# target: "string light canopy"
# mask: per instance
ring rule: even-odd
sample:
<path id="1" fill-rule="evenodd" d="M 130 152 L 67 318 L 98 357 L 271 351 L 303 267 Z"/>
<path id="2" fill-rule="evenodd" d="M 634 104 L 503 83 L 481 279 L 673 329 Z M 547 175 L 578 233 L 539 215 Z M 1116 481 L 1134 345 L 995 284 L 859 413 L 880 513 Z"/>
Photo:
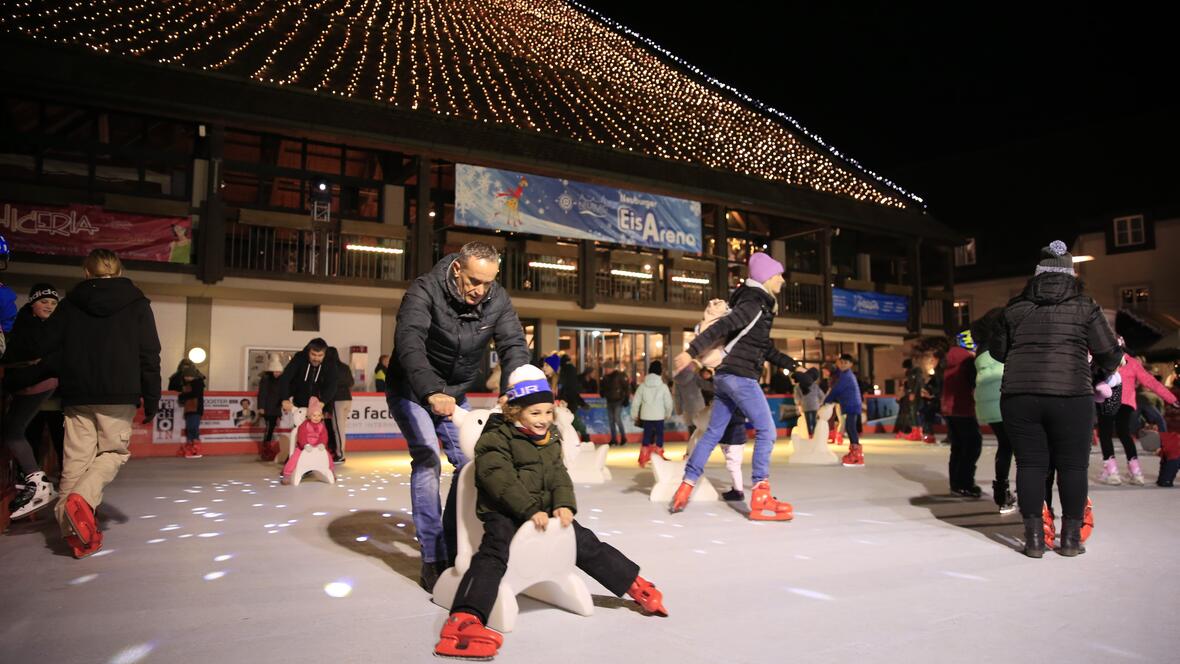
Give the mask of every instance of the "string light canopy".
<path id="1" fill-rule="evenodd" d="M 524 130 L 666 159 L 697 164 L 897 208 L 923 207 L 922 199 L 865 168 L 789 116 L 704 73 L 651 40 L 574 0 L 247 0 L 17 0 L 0 13 L 0 32 L 239 78 Z"/>

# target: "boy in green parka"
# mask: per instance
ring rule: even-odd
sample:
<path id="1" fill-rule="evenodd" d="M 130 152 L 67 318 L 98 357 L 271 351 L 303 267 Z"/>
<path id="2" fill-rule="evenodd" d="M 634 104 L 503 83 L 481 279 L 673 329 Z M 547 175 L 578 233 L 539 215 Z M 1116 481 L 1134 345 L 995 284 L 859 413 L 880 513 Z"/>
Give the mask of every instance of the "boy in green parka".
<path id="1" fill-rule="evenodd" d="M 477 514 L 484 526 L 483 539 L 464 576 L 435 649 L 435 655 L 464 659 L 491 659 L 502 644 L 502 635 L 485 626 L 496 600 L 507 567 L 510 544 L 519 527 L 530 520 L 538 530 L 546 530 L 552 517 L 562 528 L 573 527 L 576 538 L 576 565 L 617 596 L 628 594 L 647 612 L 667 616 L 659 589 L 639 576 L 639 566 L 575 521 L 576 503 L 572 482 L 563 461 L 560 436 L 553 424 L 554 400 L 551 387 L 542 370 L 526 364 L 510 374 L 503 415 L 492 415 L 475 447 L 475 480 L 477 491 Z"/>

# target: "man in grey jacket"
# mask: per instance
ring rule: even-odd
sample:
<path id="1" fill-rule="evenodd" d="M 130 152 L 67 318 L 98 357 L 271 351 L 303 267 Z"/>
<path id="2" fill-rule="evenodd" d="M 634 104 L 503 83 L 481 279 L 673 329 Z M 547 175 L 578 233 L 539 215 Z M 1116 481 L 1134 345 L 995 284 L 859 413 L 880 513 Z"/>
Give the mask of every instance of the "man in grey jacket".
<path id="1" fill-rule="evenodd" d="M 406 292 L 398 312 L 393 355 L 390 362 L 387 395 L 390 411 L 406 440 L 411 456 L 411 504 L 423 562 L 419 583 L 430 592 L 440 572 L 446 569 L 456 551 L 455 502 L 454 481 L 447 497 L 446 510 L 442 512 L 439 492 L 440 448 L 457 472 L 468 460 L 459 448 L 457 427 L 449 420 L 456 407 L 466 406 L 465 396 L 478 376 L 482 360 L 492 340 L 502 361 L 500 393 L 505 392 L 507 377 L 530 359 L 524 332 L 507 293 L 495 282 L 499 269 L 499 255 L 495 248 L 480 241 L 464 244 L 459 253 L 446 256 L 428 273 L 417 278 Z"/>

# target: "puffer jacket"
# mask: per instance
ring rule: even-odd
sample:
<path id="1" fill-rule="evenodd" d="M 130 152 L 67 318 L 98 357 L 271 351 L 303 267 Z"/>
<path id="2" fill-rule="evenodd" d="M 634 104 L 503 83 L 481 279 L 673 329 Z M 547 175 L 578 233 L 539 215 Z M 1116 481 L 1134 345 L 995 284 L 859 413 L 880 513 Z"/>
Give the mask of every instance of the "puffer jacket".
<path id="1" fill-rule="evenodd" d="M 797 364 L 795 360 L 775 348 L 770 333 L 777 310 L 775 298 L 757 283 L 748 281 L 736 289 L 729 299 L 730 312 L 715 321 L 692 341 L 687 351 L 691 357 L 698 359 L 719 345 L 725 346 L 738 335 L 758 316 L 757 322 L 728 353 L 717 369 L 716 373 L 726 373 L 756 380 L 760 378 L 764 361 L 792 371 Z"/>
<path id="2" fill-rule="evenodd" d="M 835 381 L 829 393 L 824 399 L 824 403 L 838 403 L 845 414 L 859 415 L 862 411 L 862 397 L 856 375 L 850 370 L 838 371 Z"/>
<path id="3" fill-rule="evenodd" d="M 40 319 L 32 313 L 31 305 L 27 304 L 19 310 L 7 340 L 8 344 L 4 360 L 8 365 L 43 359 L 49 350 L 46 345 L 49 321 Z M 3 383 L 5 390 L 11 393 L 32 386 L 54 376 L 45 362 L 39 362 L 28 366 L 6 368 L 4 373 Z"/>
<path id="4" fill-rule="evenodd" d="M 1141 386 L 1150 390 L 1161 397 L 1167 404 L 1172 405 L 1177 403 L 1177 398 L 1149 373 L 1135 357 L 1128 355 L 1124 364 L 1118 369 L 1122 382 L 1122 394 L 1121 403 L 1131 408 L 1137 408 L 1137 388 Z"/>
<path id="5" fill-rule="evenodd" d="M 150 302 L 129 278 L 90 278 L 78 284 L 61 302 L 49 321 L 47 346 L 50 350 L 45 362 L 60 379 L 58 394 L 64 406 L 95 405 L 138 405 L 142 399 L 145 417 L 150 419 L 158 412 L 162 383 L 160 367 L 160 344 Z"/>
<path id="6" fill-rule="evenodd" d="M 991 356 L 990 352 L 985 350 L 976 356 L 975 361 L 976 374 L 974 399 L 975 403 L 975 412 L 978 422 L 986 424 L 1002 422 L 1002 418 L 1000 406 L 1001 384 L 1004 371 L 1004 364 L 997 361 Z"/>
<path id="7" fill-rule="evenodd" d="M 518 523 L 526 521 L 539 511 L 550 514 L 559 507 L 565 507 L 577 513 L 573 484 L 564 463 L 560 435 L 555 427 L 551 427 L 548 442 L 542 446 L 532 440 L 499 414 L 493 413 L 475 447 L 475 481 L 477 489 L 477 516 L 497 513 L 508 516 Z"/>
<path id="8" fill-rule="evenodd" d="M 458 295 L 450 269 L 459 254 L 451 254 L 439 261 L 429 273 L 419 276 L 408 289 L 398 310 L 393 352 L 390 359 L 387 387 L 390 394 L 425 404 L 430 394 L 443 393 L 461 399 L 479 377 L 483 355 L 493 339 L 502 364 L 500 392 L 506 391 L 508 378 L 516 369 L 529 361 L 529 352 L 522 327 L 507 292 L 494 281 L 485 296 L 477 305 L 469 305 Z"/>
<path id="9" fill-rule="evenodd" d="M 1093 381 L 1088 353 L 1093 354 L 1093 362 L 1105 376 L 1118 369 L 1123 353 L 1099 306 L 1088 296 L 1081 293 L 1076 277 L 1066 274 L 1049 272 L 1031 278 L 1022 293 L 1011 300 L 1005 309 L 997 332 L 989 342 L 989 351 L 994 359 L 1005 364 L 1001 390 L 1003 395 L 1032 394 L 1067 397 L 1093 395 Z"/>
<path id="10" fill-rule="evenodd" d="M 637 389 L 633 398 L 631 406 L 631 414 L 641 420 L 646 421 L 663 421 L 671 417 L 674 411 L 673 399 L 669 388 L 662 380 L 661 376 L 654 374 L 648 374 Z"/>
<path id="11" fill-rule="evenodd" d="M 959 346 L 952 346 L 947 353 L 944 362 L 941 397 L 941 415 L 951 417 L 975 417 L 975 411 L 973 394 L 975 383 L 975 370 L 974 357 L 971 352 Z"/>

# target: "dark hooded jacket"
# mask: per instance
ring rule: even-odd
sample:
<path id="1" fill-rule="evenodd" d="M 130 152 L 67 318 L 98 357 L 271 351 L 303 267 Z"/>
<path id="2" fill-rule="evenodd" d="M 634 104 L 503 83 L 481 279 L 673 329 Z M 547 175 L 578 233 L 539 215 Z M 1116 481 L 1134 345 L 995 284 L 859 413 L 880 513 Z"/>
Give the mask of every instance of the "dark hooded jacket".
<path id="1" fill-rule="evenodd" d="M 292 357 L 278 380 L 278 393 L 281 401 L 290 399 L 296 408 L 306 408 L 312 395 L 326 405 L 334 402 L 339 386 L 338 372 L 340 365 L 337 350 L 331 346 L 326 349 L 324 358 L 319 366 L 312 366 L 309 358 L 310 344 Z"/>
<path id="2" fill-rule="evenodd" d="M 763 364 L 768 361 L 777 366 L 791 370 L 797 365 L 794 359 L 776 349 L 770 335 L 776 313 L 775 298 L 763 289 L 743 284 L 736 289 L 729 299 L 730 312 L 718 319 L 691 342 L 688 352 L 694 358 L 719 345 L 728 344 L 758 316 L 757 323 L 733 347 L 717 369 L 715 373 L 726 373 L 757 380 L 761 377 Z"/>
<path id="3" fill-rule="evenodd" d="M 137 405 L 142 398 L 145 415 L 152 418 L 158 410 L 161 391 L 160 344 L 150 302 L 129 278 L 91 278 L 82 282 L 67 295 L 49 320 L 47 347 L 52 349 L 45 362 L 60 379 L 58 394 L 64 406 L 93 405 Z"/>
<path id="4" fill-rule="evenodd" d="M 551 428 L 549 441 L 544 446 L 533 441 L 513 424 L 498 414 L 493 414 L 489 420 L 475 447 L 475 468 L 478 497 L 477 514 L 501 513 L 519 523 L 526 521 L 538 512 L 550 513 L 561 506 L 577 512 L 573 484 L 564 463 L 560 435 L 555 427 Z"/>
<path id="5" fill-rule="evenodd" d="M 458 294 L 450 267 L 459 254 L 451 254 L 439 261 L 430 272 L 416 278 L 405 294 L 398 311 L 393 353 L 391 354 L 387 387 L 389 394 L 425 404 L 430 394 L 443 393 L 461 400 L 479 376 L 483 356 L 493 339 L 502 365 L 500 393 L 505 392 L 510 374 L 529 361 L 529 354 L 523 330 L 508 294 L 495 282 L 491 283 L 485 296 L 477 305 L 468 305 Z"/>
<path id="6" fill-rule="evenodd" d="M 1093 394 L 1093 381 L 1088 353 L 1093 354 L 1093 363 L 1101 375 L 1107 376 L 1117 370 L 1124 354 L 1100 308 L 1089 296 L 1082 294 L 1076 278 L 1064 273 L 1046 273 L 1031 278 L 1022 293 L 1010 301 L 1004 311 L 1000 327 L 988 343 L 992 358 L 1005 364 L 1001 389 L 1002 395 L 1033 394 L 1069 397 Z"/>
<path id="7" fill-rule="evenodd" d="M 43 320 L 34 315 L 29 303 L 19 310 L 11 331 L 7 337 L 7 349 L 4 355 L 5 364 L 14 365 L 45 358 L 49 350 L 47 346 L 49 325 L 49 320 Z M 11 366 L 5 370 L 3 381 L 4 389 L 11 393 L 34 385 L 54 375 L 45 362 L 39 362 L 28 366 Z"/>

